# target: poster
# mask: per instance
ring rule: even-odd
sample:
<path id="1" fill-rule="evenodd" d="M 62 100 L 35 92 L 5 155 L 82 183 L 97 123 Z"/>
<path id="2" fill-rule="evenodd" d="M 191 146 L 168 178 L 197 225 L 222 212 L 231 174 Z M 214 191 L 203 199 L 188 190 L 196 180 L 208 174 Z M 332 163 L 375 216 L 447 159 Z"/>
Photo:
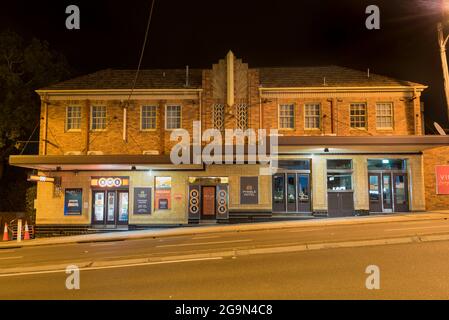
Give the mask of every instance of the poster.
<path id="1" fill-rule="evenodd" d="M 64 206 L 64 215 L 81 215 L 82 213 L 82 191 L 81 187 L 76 189 L 65 189 Z"/>
<path id="2" fill-rule="evenodd" d="M 155 206 L 156 210 L 169 210 L 171 207 L 171 190 L 172 184 L 171 177 L 155 177 Z"/>
<path id="3" fill-rule="evenodd" d="M 436 166 L 436 184 L 437 194 L 440 195 L 449 195 L 449 165 L 442 165 L 440 166 Z"/>
<path id="4" fill-rule="evenodd" d="M 241 177 L 240 180 L 240 203 L 248 205 L 249 204 L 258 204 L 259 199 L 258 192 L 258 177 Z"/>
<path id="5" fill-rule="evenodd" d="M 133 213 L 136 214 L 151 214 L 151 188 L 141 188 L 137 187 L 139 188 L 134 188 L 134 207 L 133 205 L 134 210 Z"/>

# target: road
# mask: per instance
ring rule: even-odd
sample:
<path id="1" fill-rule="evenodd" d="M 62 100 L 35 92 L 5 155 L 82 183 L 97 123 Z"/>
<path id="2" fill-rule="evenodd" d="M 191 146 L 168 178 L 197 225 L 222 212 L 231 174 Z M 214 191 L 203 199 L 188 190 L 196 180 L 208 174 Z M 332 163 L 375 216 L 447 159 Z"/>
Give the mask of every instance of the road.
<path id="1" fill-rule="evenodd" d="M 442 219 L 438 220 L 298 228 L 244 232 L 216 233 L 166 238 L 32 247 L 0 250 L 0 269 L 29 266 L 77 264 L 86 261 L 106 262 L 104 266 L 80 270 L 80 290 L 67 290 L 65 286 L 67 275 L 63 270 L 47 272 L 38 271 L 15 275 L 11 274 L 0 275 L 0 299 L 360 299 L 449 299 L 449 241 L 442 241 L 388 245 L 249 255 L 219 256 L 219 252 L 260 248 L 284 248 L 304 243 L 311 244 L 316 243 L 404 237 L 444 233 L 449 234 L 449 221 Z M 364 270 L 370 265 L 377 265 L 380 270 L 380 290 L 368 290 L 365 286 L 367 275 Z M 108 266 L 107 261 L 129 260 L 144 257 L 169 258 L 159 262 L 115 264 Z M 215 256 L 196 259 L 181 259 L 184 255 L 217 252 Z"/>

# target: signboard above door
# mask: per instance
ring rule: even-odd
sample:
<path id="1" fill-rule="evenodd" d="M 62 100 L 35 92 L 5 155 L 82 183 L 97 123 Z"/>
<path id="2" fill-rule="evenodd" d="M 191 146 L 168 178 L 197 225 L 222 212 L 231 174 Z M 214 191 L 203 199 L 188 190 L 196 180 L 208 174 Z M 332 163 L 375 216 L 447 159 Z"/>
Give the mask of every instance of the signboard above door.
<path id="1" fill-rule="evenodd" d="M 129 186 L 129 177 L 92 177 L 91 180 L 91 187 L 106 188 L 128 188 Z"/>

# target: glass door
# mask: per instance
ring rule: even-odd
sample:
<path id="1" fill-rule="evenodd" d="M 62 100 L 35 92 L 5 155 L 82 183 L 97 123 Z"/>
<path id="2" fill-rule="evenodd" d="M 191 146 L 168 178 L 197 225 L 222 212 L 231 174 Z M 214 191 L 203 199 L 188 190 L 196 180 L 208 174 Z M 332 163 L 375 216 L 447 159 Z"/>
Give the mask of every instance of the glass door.
<path id="1" fill-rule="evenodd" d="M 369 200 L 370 212 L 376 212 L 378 213 L 383 211 L 381 195 L 381 174 L 379 173 L 370 173 L 369 176 Z"/>
<path id="2" fill-rule="evenodd" d="M 105 223 L 105 191 L 93 191 L 93 205 L 92 212 L 93 210 L 92 220 L 92 224 L 100 225 L 104 225 Z"/>
<path id="3" fill-rule="evenodd" d="M 287 211 L 290 212 L 295 212 L 297 211 L 296 204 L 296 174 L 287 174 Z"/>
<path id="4" fill-rule="evenodd" d="M 297 178 L 298 184 L 298 211 L 301 212 L 311 212 L 310 190 L 310 178 L 309 174 L 298 174 Z"/>
<path id="5" fill-rule="evenodd" d="M 273 212 L 285 212 L 286 208 L 285 195 L 285 174 L 275 174 L 273 177 Z"/>
<path id="6" fill-rule="evenodd" d="M 114 191 L 108 191 L 107 194 L 107 224 L 115 224 L 116 218 L 116 212 L 117 208 L 116 203 L 116 192 Z"/>
<path id="7" fill-rule="evenodd" d="M 391 212 L 393 211 L 392 190 L 392 180 L 391 173 L 385 173 L 383 174 L 382 175 L 382 186 L 383 206 L 383 211 L 386 212 Z"/>
<path id="8" fill-rule="evenodd" d="M 124 225 L 128 224 L 129 208 L 129 195 L 128 191 L 117 191 L 118 199 L 118 214 L 117 221 L 118 219 L 118 224 L 123 225 Z"/>

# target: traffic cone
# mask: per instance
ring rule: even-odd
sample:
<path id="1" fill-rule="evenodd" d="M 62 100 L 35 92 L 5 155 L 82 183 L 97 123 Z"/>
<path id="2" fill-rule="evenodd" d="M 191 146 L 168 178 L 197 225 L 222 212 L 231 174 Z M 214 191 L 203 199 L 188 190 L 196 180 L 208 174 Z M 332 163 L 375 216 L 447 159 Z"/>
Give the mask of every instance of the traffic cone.
<path id="1" fill-rule="evenodd" d="M 3 241 L 9 241 L 8 226 L 6 222 L 4 228 Z"/>
<path id="2" fill-rule="evenodd" d="M 24 240 L 30 240 L 30 236 L 28 227 L 27 220 L 25 223 L 25 227 Z"/>

